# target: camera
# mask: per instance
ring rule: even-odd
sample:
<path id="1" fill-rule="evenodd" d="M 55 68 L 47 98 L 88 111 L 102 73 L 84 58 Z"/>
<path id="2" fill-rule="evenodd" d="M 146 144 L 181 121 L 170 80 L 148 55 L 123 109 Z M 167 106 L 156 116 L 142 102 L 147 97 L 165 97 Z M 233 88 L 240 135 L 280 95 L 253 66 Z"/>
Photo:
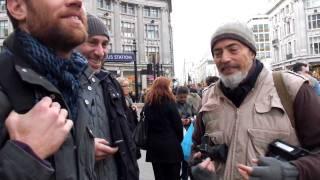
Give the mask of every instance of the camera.
<path id="1" fill-rule="evenodd" d="M 311 153 L 307 150 L 300 147 L 296 147 L 278 139 L 269 144 L 267 154 L 266 152 L 266 156 L 273 157 L 279 160 L 285 161 L 289 161 L 294 160 L 299 158 L 310 154 Z"/>
<path id="2" fill-rule="evenodd" d="M 205 134 L 201 139 L 201 144 L 196 146 L 195 148 L 196 150 L 201 152 L 202 155 L 200 159 L 197 159 L 193 160 L 192 165 L 195 165 L 201 162 L 202 162 L 202 160 L 207 158 L 208 157 L 215 161 L 225 163 L 227 159 L 228 153 L 228 146 L 225 144 L 214 144 L 210 139 L 209 135 L 207 134 Z"/>

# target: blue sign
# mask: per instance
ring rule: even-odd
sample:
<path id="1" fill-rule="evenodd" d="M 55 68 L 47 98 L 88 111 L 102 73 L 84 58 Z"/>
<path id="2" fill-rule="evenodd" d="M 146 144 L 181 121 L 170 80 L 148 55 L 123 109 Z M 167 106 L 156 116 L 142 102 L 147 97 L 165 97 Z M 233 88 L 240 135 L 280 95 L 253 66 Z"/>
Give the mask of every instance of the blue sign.
<path id="1" fill-rule="evenodd" d="M 135 60 L 134 53 L 109 53 L 106 59 L 104 60 L 107 62 L 120 62 L 124 63 L 123 62 L 127 63 L 132 62 Z"/>

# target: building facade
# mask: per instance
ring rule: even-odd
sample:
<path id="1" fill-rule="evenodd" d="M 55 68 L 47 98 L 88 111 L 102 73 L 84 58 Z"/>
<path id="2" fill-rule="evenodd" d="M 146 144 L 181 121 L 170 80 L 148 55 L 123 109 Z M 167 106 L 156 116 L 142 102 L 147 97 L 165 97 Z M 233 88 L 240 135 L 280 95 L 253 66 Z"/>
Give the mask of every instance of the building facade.
<path id="1" fill-rule="evenodd" d="M 101 18 L 107 26 L 110 32 L 111 37 L 109 49 L 109 53 L 132 53 L 136 48 L 137 52 L 136 58 L 137 60 L 137 68 L 139 89 L 144 88 L 151 84 L 154 77 L 153 72 L 150 76 L 146 73 L 148 64 L 157 72 L 156 75 L 162 75 L 172 77 L 174 76 L 172 29 L 170 19 L 170 14 L 172 10 L 171 4 L 171 0 L 89 0 L 85 0 L 85 5 L 88 12 Z M 105 65 L 106 69 L 115 73 L 119 76 L 124 76 L 128 78 L 130 82 L 134 83 L 134 67 L 133 63 L 116 63 L 106 62 Z M 136 46 L 134 46 L 134 41 L 136 42 Z"/>
<path id="2" fill-rule="evenodd" d="M 280 0 L 274 1 L 274 5 L 267 13 L 269 16 L 271 26 L 272 50 L 272 69 L 284 69 L 291 68 L 292 65 L 297 62 L 301 62 L 308 63 L 315 76 L 319 78 L 320 76 L 320 12 L 320 0 Z"/>
<path id="3" fill-rule="evenodd" d="M 257 51 L 256 58 L 262 61 L 267 67 L 270 66 L 271 62 L 271 43 L 269 17 L 266 15 L 256 15 L 248 20 L 247 25 L 252 29 L 254 36 L 256 44 Z"/>

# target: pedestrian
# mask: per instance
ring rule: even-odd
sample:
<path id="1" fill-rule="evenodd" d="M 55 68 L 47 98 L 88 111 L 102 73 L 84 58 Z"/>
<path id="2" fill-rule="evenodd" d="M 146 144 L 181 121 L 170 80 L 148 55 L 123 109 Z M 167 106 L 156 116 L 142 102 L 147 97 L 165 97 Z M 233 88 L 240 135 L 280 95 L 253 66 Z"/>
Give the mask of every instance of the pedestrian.
<path id="1" fill-rule="evenodd" d="M 148 130 L 147 137 L 146 162 L 152 162 L 155 180 L 178 180 L 183 156 L 182 151 L 181 143 L 183 136 L 182 123 L 176 105 L 174 96 L 170 87 L 171 81 L 165 77 L 158 77 L 153 83 L 147 94 L 146 101 L 144 108 L 145 121 L 147 124 Z"/>
<path id="2" fill-rule="evenodd" d="M 54 180 L 77 180 L 82 179 L 78 173 L 83 167 L 76 165 L 79 160 L 77 147 L 80 136 L 86 133 L 78 127 L 85 126 L 85 117 L 78 117 L 79 113 L 87 110 L 80 107 L 81 85 L 78 78 L 86 68 L 85 59 L 79 54 L 71 51 L 78 45 L 84 42 L 87 36 L 86 29 L 87 25 L 82 0 L 21 0 L 6 0 L 7 13 L 12 23 L 14 31 L 4 42 L 4 49 L 0 56 L 0 90 L 0 115 L 1 119 L 0 132 L 0 178 L 8 180 L 25 180 L 29 179 Z M 85 143 L 89 144 L 89 139 L 86 139 Z"/>
<path id="3" fill-rule="evenodd" d="M 88 127 L 94 138 L 95 161 L 91 162 L 92 166 L 87 165 L 90 169 L 94 167 L 94 177 L 98 179 L 113 180 L 139 180 L 139 171 L 136 158 L 136 147 L 132 138 L 132 133 L 130 129 L 131 125 L 125 113 L 127 108 L 124 94 L 120 85 L 117 80 L 113 77 L 111 73 L 103 68 L 103 64 L 108 52 L 108 45 L 110 41 L 109 33 L 105 24 L 96 16 L 88 14 L 88 38 L 84 43 L 77 47 L 77 50 L 86 57 L 93 72 L 86 74 L 87 80 L 90 84 L 88 88 L 91 94 L 85 99 L 89 100 L 89 105 L 91 106 L 90 113 L 92 117 L 88 123 Z M 121 142 L 118 144 L 114 144 L 117 142 Z"/>
<path id="4" fill-rule="evenodd" d="M 317 79 L 313 77 L 310 73 L 309 69 L 309 65 L 305 63 L 298 62 L 294 64 L 292 70 L 297 73 L 303 76 L 307 79 L 308 79 L 310 86 L 314 89 L 318 96 L 320 96 L 320 85 Z"/>
<path id="5" fill-rule="evenodd" d="M 117 79 L 119 83 L 122 88 L 125 99 L 126 107 L 125 112 L 129 125 L 130 131 L 133 133 L 138 123 L 137 107 L 133 104 L 133 101 L 129 95 L 130 90 L 129 81 L 127 78 L 123 77 L 122 77 L 117 78 Z M 139 148 L 137 147 L 136 152 L 136 156 L 138 160 L 141 156 L 141 153 Z"/>
<path id="6" fill-rule="evenodd" d="M 320 154 L 307 155 L 290 161 L 281 161 L 273 157 L 265 157 L 268 150 L 268 145 L 278 139 L 288 144 L 304 148 L 310 151 L 317 150 L 320 146 L 319 129 L 320 113 L 318 109 L 320 102 L 312 88 L 308 85 L 306 79 L 289 71 L 281 72 L 282 79 L 293 103 L 294 121 L 292 122 L 281 101 L 274 84 L 273 76 L 256 57 L 256 49 L 253 34 L 246 24 L 231 22 L 219 27 L 213 35 L 211 41 L 211 50 L 221 78 L 206 91 L 203 98 L 202 105 L 193 137 L 195 146 L 200 144 L 201 138 L 205 133 L 209 135 L 212 145 L 226 145 L 228 149 L 225 160 L 207 159 L 193 168 L 193 174 L 197 179 L 232 179 L 236 180 L 241 179 L 289 179 L 310 180 L 320 176 Z M 193 154 L 194 158 L 201 157 L 201 152 Z M 202 174 L 206 174 L 206 178 L 200 178 Z"/>
<path id="7" fill-rule="evenodd" d="M 195 108 L 194 107 L 191 103 L 187 102 L 187 100 L 189 96 L 189 91 L 188 87 L 183 86 L 179 86 L 176 91 L 176 95 L 177 107 L 180 115 L 184 130 L 187 131 L 189 127 L 194 119 L 194 117 L 196 114 L 197 113 Z M 187 161 L 183 159 L 182 164 L 181 179 L 184 180 L 188 180 L 189 174 L 189 166 Z"/>

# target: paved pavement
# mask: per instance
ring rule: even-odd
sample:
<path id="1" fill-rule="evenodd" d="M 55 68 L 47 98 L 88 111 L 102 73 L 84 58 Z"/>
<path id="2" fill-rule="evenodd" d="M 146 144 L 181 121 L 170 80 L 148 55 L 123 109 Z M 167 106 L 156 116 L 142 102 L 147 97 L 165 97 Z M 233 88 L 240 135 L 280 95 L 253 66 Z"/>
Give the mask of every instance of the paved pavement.
<path id="1" fill-rule="evenodd" d="M 139 180 L 154 180 L 153 170 L 152 167 L 151 163 L 147 162 L 145 162 L 145 158 L 146 152 L 147 151 L 141 150 L 141 155 L 142 155 L 140 159 L 139 158 L 138 163 L 140 171 L 140 176 Z"/>

